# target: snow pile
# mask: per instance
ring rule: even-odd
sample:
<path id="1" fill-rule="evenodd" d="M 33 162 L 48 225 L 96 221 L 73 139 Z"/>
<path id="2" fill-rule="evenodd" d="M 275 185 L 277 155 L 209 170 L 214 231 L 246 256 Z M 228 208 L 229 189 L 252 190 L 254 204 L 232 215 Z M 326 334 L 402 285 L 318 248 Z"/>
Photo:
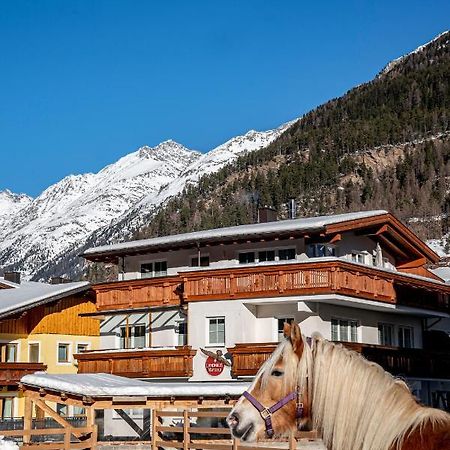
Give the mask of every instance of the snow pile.
<path id="1" fill-rule="evenodd" d="M 19 450 L 19 447 L 15 442 L 7 440 L 4 439 L 4 436 L 0 436 L 0 450 Z"/>

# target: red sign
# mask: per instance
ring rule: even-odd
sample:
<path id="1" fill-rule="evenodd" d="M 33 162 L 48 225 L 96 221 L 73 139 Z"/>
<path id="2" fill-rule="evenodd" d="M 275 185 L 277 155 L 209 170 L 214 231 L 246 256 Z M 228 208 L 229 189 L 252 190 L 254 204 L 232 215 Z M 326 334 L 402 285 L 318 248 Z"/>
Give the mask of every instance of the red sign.
<path id="1" fill-rule="evenodd" d="M 224 363 L 217 360 L 210 356 L 206 359 L 205 366 L 207 373 L 212 376 L 217 376 L 221 374 L 223 372 L 224 368 Z"/>

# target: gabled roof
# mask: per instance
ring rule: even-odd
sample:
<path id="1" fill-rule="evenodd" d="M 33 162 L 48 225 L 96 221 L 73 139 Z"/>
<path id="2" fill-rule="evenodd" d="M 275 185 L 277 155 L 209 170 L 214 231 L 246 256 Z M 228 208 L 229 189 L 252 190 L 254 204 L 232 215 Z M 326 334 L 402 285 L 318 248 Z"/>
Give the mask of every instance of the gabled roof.
<path id="1" fill-rule="evenodd" d="M 9 283 L 12 289 L 0 289 L 0 319 L 7 317 L 62 298 L 78 293 L 86 291 L 90 288 L 90 282 L 77 282 L 58 284 L 49 284 L 36 282 L 24 281 L 19 284 L 13 283 Z M 0 277 L 0 282 L 3 283 L 4 279 Z"/>
<path id="2" fill-rule="evenodd" d="M 345 231 L 380 226 L 374 229 L 373 234 L 378 233 L 377 239 L 385 240 L 386 244 L 400 252 L 397 241 L 401 241 L 400 246 L 404 245 L 418 257 L 425 257 L 429 260 L 434 262 L 439 260 L 438 255 L 397 219 L 385 210 L 373 210 L 342 214 L 304 218 L 220 228 L 133 241 L 91 248 L 85 251 L 83 255 L 86 259 L 94 261 L 116 261 L 117 257 L 187 247 L 195 247 L 199 245 L 230 242 L 248 239 L 262 239 L 312 233 L 335 234 Z M 390 227 L 385 229 L 380 229 L 381 224 Z M 391 236 L 391 241 L 385 236 Z"/>

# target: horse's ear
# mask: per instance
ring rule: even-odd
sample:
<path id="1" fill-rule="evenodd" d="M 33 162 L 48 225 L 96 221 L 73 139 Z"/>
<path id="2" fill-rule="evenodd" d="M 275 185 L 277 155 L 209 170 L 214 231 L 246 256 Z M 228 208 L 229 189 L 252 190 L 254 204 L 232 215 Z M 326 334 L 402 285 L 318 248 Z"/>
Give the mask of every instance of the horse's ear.
<path id="1" fill-rule="evenodd" d="M 292 345 L 294 352 L 301 358 L 303 351 L 304 345 L 300 328 L 297 323 L 288 324 L 290 323 L 285 322 L 283 329 L 284 336 L 289 339 Z"/>

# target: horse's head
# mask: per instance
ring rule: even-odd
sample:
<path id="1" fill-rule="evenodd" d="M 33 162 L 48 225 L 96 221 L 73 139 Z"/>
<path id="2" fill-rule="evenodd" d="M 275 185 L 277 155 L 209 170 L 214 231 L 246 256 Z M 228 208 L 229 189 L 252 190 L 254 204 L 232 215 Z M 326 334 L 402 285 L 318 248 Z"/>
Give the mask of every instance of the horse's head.
<path id="1" fill-rule="evenodd" d="M 284 338 L 267 362 L 262 366 L 249 389 L 238 401 L 227 418 L 227 422 L 234 437 L 247 441 L 253 441 L 274 435 L 284 435 L 298 428 L 305 428 L 309 421 L 310 412 L 308 386 L 308 375 L 311 359 L 311 351 L 305 342 L 298 325 L 285 323 L 284 328 Z"/>

